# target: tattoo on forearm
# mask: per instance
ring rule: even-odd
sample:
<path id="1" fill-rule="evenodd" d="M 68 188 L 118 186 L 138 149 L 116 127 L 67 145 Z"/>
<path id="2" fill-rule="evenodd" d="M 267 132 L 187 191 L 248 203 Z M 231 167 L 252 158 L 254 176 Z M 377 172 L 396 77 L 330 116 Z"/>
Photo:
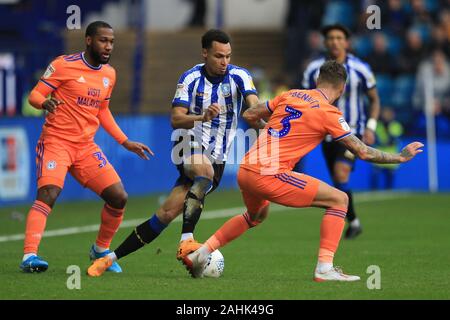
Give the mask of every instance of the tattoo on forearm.
<path id="1" fill-rule="evenodd" d="M 401 156 L 407 158 L 412 158 L 413 156 L 413 154 L 406 148 L 404 148 L 401 152 Z"/>
<path id="2" fill-rule="evenodd" d="M 358 157 L 366 161 L 378 163 L 399 163 L 400 159 L 399 154 L 393 154 L 381 151 L 377 149 L 370 147 L 366 145 L 359 139 L 353 134 L 348 137 L 341 140 L 342 143 L 354 154 Z M 406 156 L 402 150 L 402 156 Z"/>

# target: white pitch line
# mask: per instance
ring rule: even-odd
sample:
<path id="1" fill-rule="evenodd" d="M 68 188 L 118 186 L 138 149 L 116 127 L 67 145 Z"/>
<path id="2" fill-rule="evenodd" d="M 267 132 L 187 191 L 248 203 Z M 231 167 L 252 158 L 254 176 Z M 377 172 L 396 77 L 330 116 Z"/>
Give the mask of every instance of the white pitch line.
<path id="1" fill-rule="evenodd" d="M 406 192 L 402 193 L 370 192 L 372 193 L 356 193 L 355 202 L 360 203 L 390 200 L 405 198 L 411 196 L 411 193 Z M 92 232 L 97 232 L 99 229 L 99 224 L 93 224 L 95 225 L 90 225 L 45 231 L 43 238 L 62 236 L 85 233 Z M 245 211 L 246 207 L 237 207 L 233 208 L 205 211 L 202 215 L 201 219 L 204 220 L 228 217 L 242 213 Z M 120 228 L 134 227 L 140 224 L 148 218 L 126 220 L 121 223 Z M 24 239 L 24 233 L 11 235 L 0 236 L 0 242 L 6 242 L 22 240 Z M 298 208 L 285 207 L 277 204 L 271 204 L 270 212 L 293 210 L 298 210 Z M 181 215 L 174 220 L 174 222 L 181 222 Z"/>

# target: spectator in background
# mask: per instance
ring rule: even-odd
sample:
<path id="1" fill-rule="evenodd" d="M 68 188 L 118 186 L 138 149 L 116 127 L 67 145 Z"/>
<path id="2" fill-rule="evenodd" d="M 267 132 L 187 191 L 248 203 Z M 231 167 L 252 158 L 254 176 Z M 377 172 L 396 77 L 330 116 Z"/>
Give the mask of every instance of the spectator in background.
<path id="1" fill-rule="evenodd" d="M 434 50 L 439 50 L 443 51 L 446 56 L 450 56 L 450 46 L 449 39 L 446 34 L 444 26 L 441 24 L 442 25 L 438 25 L 434 26 L 432 31 L 431 48 Z"/>
<path id="2" fill-rule="evenodd" d="M 426 53 L 426 49 L 425 49 L 420 33 L 417 31 L 412 29 L 407 32 L 406 45 L 401 52 L 398 58 L 397 65 L 401 73 L 416 74 L 417 68 L 419 64 L 423 59 Z"/>
<path id="3" fill-rule="evenodd" d="M 192 3 L 192 12 L 191 17 L 188 23 L 189 28 L 190 27 L 204 27 L 205 25 L 205 17 L 207 9 L 207 7 L 206 0 L 190 0 L 188 1 Z"/>
<path id="4" fill-rule="evenodd" d="M 380 118 L 376 130 L 376 142 L 374 147 L 385 152 L 394 153 L 399 152 L 399 139 L 403 133 L 403 127 L 399 122 L 395 120 L 395 113 L 393 109 L 389 107 L 383 107 L 381 111 Z M 394 185 L 395 170 L 398 168 L 398 164 L 373 164 L 371 175 L 371 190 L 386 189 L 392 189 Z M 380 178 L 383 178 L 384 182 L 384 187 L 380 187 Z"/>
<path id="5" fill-rule="evenodd" d="M 308 45 L 305 44 L 308 34 L 307 35 L 308 30 L 316 30 L 320 28 L 320 22 L 324 12 L 327 2 L 326 0 L 289 0 L 285 23 L 286 31 L 286 43 L 284 53 L 284 71 L 289 77 L 288 83 L 296 88 L 300 79 L 297 78 L 303 68 L 302 63 L 308 56 Z"/>
<path id="6" fill-rule="evenodd" d="M 416 134 L 424 135 L 426 133 L 425 100 L 424 93 L 426 83 L 432 81 L 434 102 L 433 110 L 435 118 L 436 130 L 439 137 L 450 137 L 450 125 L 449 121 L 450 115 L 450 66 L 443 52 L 439 50 L 435 50 L 430 59 L 423 61 L 419 66 L 416 78 L 416 89 L 413 98 L 414 107 L 419 111 L 414 129 Z"/>
<path id="7" fill-rule="evenodd" d="M 447 39 L 450 39 L 450 10 L 448 9 L 442 12 L 440 16 L 440 22 L 444 29 L 446 34 Z"/>
<path id="8" fill-rule="evenodd" d="M 405 31 L 410 24 L 410 16 L 406 10 L 402 0 L 391 0 L 387 1 L 383 0 L 381 1 L 377 1 L 377 5 L 379 5 L 381 9 L 381 20 L 383 28 L 388 30 L 399 36 L 404 36 Z"/>
<path id="9" fill-rule="evenodd" d="M 413 100 L 415 107 L 424 111 L 425 100 L 424 98 L 425 82 L 432 81 L 435 106 L 434 105 L 436 111 L 441 111 L 450 118 L 450 66 L 444 53 L 439 50 L 435 50 L 432 54 L 431 58 L 424 61 L 419 65 L 416 80 L 416 88 Z"/>
<path id="10" fill-rule="evenodd" d="M 386 36 L 380 32 L 376 32 L 372 38 L 373 46 L 373 50 L 366 58 L 366 62 L 371 66 L 372 70 L 375 74 L 379 74 L 394 75 L 396 71 L 394 57 L 388 52 L 387 47 Z"/>
<path id="11" fill-rule="evenodd" d="M 437 20 L 437 17 L 435 13 L 428 10 L 427 11 L 426 5 L 424 0 L 411 0 L 412 16 L 412 25 L 418 27 L 422 27 L 426 29 L 431 27 Z"/>

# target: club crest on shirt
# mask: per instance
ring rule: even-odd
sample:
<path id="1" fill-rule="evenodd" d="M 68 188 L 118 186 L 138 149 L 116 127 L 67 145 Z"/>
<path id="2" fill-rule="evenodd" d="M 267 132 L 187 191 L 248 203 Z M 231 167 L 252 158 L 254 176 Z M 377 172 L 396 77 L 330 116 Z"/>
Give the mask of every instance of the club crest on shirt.
<path id="1" fill-rule="evenodd" d="M 230 84 L 226 83 L 221 85 L 221 90 L 224 97 L 227 97 L 231 95 L 231 88 Z"/>
<path id="2" fill-rule="evenodd" d="M 51 160 L 47 162 L 47 169 L 49 170 L 53 170 L 55 169 L 57 165 L 56 161 L 52 160 Z"/>
<path id="3" fill-rule="evenodd" d="M 103 84 L 106 90 L 106 88 L 108 88 L 110 81 L 109 83 L 109 78 L 105 77 L 103 77 Z"/>
<path id="4" fill-rule="evenodd" d="M 46 79 L 50 77 L 56 70 L 52 65 L 53 64 L 49 64 L 49 65 L 46 70 L 43 76 L 44 79 Z"/>

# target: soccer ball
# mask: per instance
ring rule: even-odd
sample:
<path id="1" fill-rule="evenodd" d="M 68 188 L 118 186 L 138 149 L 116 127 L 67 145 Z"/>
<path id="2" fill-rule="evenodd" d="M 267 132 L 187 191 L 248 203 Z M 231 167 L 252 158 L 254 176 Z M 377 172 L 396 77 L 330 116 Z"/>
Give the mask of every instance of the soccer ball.
<path id="1" fill-rule="evenodd" d="M 221 276 L 224 270 L 224 258 L 223 256 L 219 250 L 215 250 L 208 256 L 206 265 L 205 265 L 203 273 L 203 276 L 217 278 Z"/>

